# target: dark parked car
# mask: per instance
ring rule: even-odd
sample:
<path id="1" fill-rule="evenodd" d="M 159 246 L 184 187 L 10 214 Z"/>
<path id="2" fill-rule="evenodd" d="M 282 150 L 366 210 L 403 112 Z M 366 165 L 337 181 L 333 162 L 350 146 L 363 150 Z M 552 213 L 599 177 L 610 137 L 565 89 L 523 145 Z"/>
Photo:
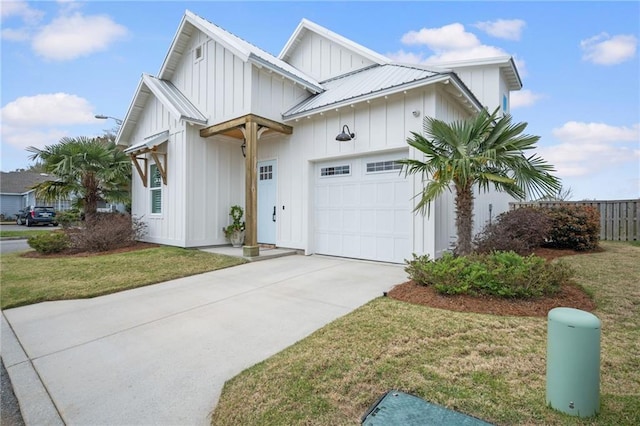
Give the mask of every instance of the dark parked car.
<path id="1" fill-rule="evenodd" d="M 19 211 L 17 215 L 16 223 L 20 225 L 25 225 L 29 227 L 40 224 L 57 226 L 59 224 L 56 220 L 56 213 L 53 207 L 35 206 L 31 206 Z"/>

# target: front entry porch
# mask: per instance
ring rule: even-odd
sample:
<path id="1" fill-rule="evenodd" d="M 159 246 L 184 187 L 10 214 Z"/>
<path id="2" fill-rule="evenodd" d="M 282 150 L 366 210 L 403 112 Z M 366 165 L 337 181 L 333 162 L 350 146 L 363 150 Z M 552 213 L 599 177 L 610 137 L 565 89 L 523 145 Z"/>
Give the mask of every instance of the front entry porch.
<path id="1" fill-rule="evenodd" d="M 243 248 L 243 257 L 253 258 L 260 256 L 260 248 L 258 244 L 258 178 L 257 159 L 258 141 L 265 132 L 274 131 L 282 134 L 289 135 L 293 133 L 293 127 L 269 119 L 252 114 L 246 115 L 201 129 L 200 136 L 205 138 L 217 135 L 223 135 L 239 139 L 244 139 L 243 150 L 245 157 L 245 244 Z"/>

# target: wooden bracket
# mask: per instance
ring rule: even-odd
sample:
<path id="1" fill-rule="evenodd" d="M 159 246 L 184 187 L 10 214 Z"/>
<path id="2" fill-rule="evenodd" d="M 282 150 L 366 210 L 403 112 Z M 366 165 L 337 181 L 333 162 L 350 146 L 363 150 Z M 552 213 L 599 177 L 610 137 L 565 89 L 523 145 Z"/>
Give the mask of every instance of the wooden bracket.
<path id="1" fill-rule="evenodd" d="M 138 157 L 134 154 L 131 154 L 130 157 L 134 164 L 141 179 L 144 186 L 145 187 L 147 187 L 147 158 L 145 157 Z M 140 160 L 144 161 L 143 162 L 143 167 L 140 166 L 139 161 Z"/>
<path id="2" fill-rule="evenodd" d="M 164 153 L 158 153 L 155 149 L 151 150 L 151 155 L 153 159 L 154 160 L 159 172 L 160 172 L 163 183 L 165 185 L 167 184 L 166 167 L 167 166 L 166 159 L 166 154 Z M 160 161 L 159 156 L 162 156 L 162 161 Z"/>

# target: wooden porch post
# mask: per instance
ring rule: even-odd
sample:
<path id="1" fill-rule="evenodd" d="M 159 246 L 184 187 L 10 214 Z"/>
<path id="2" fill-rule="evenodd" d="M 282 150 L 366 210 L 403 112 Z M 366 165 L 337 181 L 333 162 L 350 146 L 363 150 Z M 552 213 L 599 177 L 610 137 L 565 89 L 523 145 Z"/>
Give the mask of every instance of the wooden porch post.
<path id="1" fill-rule="evenodd" d="M 246 169 L 245 174 L 245 244 L 243 247 L 243 255 L 251 257 L 259 255 L 259 247 L 257 243 L 257 153 L 258 127 L 257 123 L 253 121 L 248 121 L 245 126 L 246 153 L 245 164 Z"/>

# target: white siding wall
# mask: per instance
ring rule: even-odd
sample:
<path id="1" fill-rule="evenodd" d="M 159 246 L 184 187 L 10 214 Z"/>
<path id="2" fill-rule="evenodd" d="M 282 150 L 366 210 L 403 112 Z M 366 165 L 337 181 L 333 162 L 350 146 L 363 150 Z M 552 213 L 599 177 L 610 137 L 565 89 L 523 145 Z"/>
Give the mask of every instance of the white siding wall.
<path id="1" fill-rule="evenodd" d="M 140 142 L 147 137 L 165 130 L 170 132 L 169 141 L 159 146 L 159 151 L 167 153 L 167 179 L 168 185 L 162 185 L 162 214 L 156 215 L 151 215 L 151 208 L 149 186 L 145 188 L 140 177 L 134 167 L 132 174 L 132 214 L 148 224 L 147 236 L 143 239 L 146 241 L 179 246 L 183 245 L 185 240 L 184 219 L 184 178 L 182 174 L 185 148 L 184 124 L 174 118 L 155 97 L 150 96 L 143 113 L 131 137 L 131 145 Z M 153 161 L 150 155 L 146 154 L 147 162 L 147 174 L 149 166 Z"/>
<path id="2" fill-rule="evenodd" d="M 463 67 L 458 69 L 454 66 L 452 68 L 474 94 L 479 99 L 483 106 L 487 106 L 490 112 L 502 104 L 502 80 L 500 71 L 498 66 Z"/>
<path id="3" fill-rule="evenodd" d="M 333 42 L 318 34 L 308 31 L 303 37 L 289 59 L 289 63 L 319 81 L 323 81 L 339 75 L 369 66 L 375 63 Z"/>
<path id="4" fill-rule="evenodd" d="M 242 155 L 239 140 L 221 136 L 204 139 L 199 136 L 199 128 L 194 126 L 187 129 L 188 139 L 186 154 L 186 189 L 185 194 L 186 218 L 186 229 L 187 237 L 185 246 L 190 247 L 227 244 L 222 228 L 229 224 L 229 212 L 232 205 L 240 205 L 244 207 L 245 198 L 244 159 Z"/>
<path id="5" fill-rule="evenodd" d="M 252 89 L 251 98 L 251 112 L 258 115 L 278 122 L 282 122 L 282 113 L 312 95 L 300 86 L 296 85 L 288 79 L 284 79 L 279 75 L 254 67 L 252 73 L 252 78 L 251 85 Z"/>
<path id="6" fill-rule="evenodd" d="M 252 65 L 244 62 L 235 56 L 221 45 L 197 30 L 192 37 L 182 61 L 176 70 L 172 82 L 197 108 L 208 116 L 210 123 L 217 123 L 241 116 L 249 113 L 251 98 L 251 75 Z M 198 46 L 203 46 L 203 56 L 201 60 L 195 61 L 194 51 Z"/>
<path id="7" fill-rule="evenodd" d="M 314 169 L 316 163 L 327 159 L 346 158 L 368 154 L 394 152 L 407 149 L 406 140 L 411 131 L 421 132 L 423 114 L 435 114 L 435 89 L 429 88 L 419 91 L 357 106 L 289 123 L 295 128 L 292 136 L 264 138 L 259 143 L 259 160 L 278 159 L 278 212 L 279 216 L 276 244 L 280 246 L 303 249 L 310 253 L 314 253 L 314 244 L 312 240 L 313 211 Z M 434 218 L 411 214 L 405 219 L 412 222 L 415 234 L 412 240 L 413 249 L 418 252 L 428 252 L 434 255 Z M 334 139 L 345 123 L 357 137 L 350 142 L 339 142 Z M 410 182 L 412 194 L 421 186 L 420 177 L 413 177 Z M 420 111 L 420 117 L 414 117 L 412 111 Z"/>

